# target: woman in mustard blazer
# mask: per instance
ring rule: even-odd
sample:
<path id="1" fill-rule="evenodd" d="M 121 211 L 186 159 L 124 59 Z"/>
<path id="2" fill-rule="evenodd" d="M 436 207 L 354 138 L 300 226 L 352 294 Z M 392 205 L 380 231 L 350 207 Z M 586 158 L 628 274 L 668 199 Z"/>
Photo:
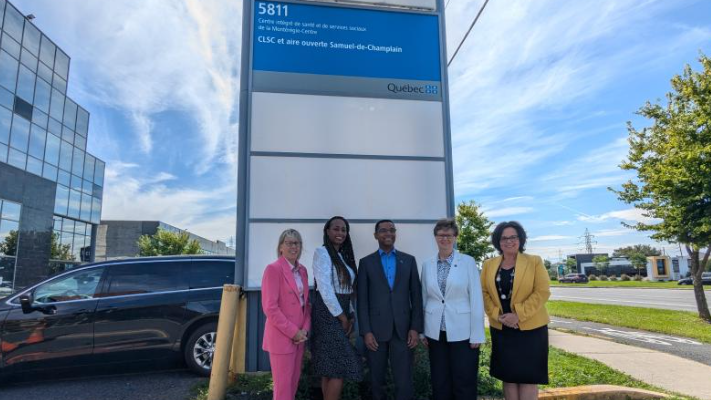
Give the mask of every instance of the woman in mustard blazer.
<path id="1" fill-rule="evenodd" d="M 517 221 L 499 223 L 492 234 L 492 243 L 501 255 L 484 262 L 481 277 L 481 281 L 485 312 L 489 318 L 492 347 L 490 375 L 503 381 L 504 395 L 507 400 L 533 400 L 538 398 L 538 384 L 548 384 L 548 328 L 549 319 L 545 306 L 550 295 L 548 274 L 539 256 L 525 254 L 526 232 Z"/>

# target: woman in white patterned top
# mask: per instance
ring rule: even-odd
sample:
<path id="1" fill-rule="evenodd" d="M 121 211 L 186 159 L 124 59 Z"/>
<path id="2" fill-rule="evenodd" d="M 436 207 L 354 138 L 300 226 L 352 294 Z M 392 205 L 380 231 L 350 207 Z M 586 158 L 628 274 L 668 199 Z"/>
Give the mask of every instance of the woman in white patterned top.
<path id="1" fill-rule="evenodd" d="M 355 260 L 349 232 L 349 224 L 345 218 L 337 216 L 332 218 L 324 225 L 323 246 L 316 249 L 312 265 L 316 287 L 312 311 L 312 328 L 311 349 L 314 373 L 321 378 L 321 384 L 324 400 L 336 400 L 340 398 L 344 380 L 361 381 L 363 376 L 362 362 L 350 340 L 355 316 L 352 304 L 356 274 Z"/>
<path id="2" fill-rule="evenodd" d="M 477 395 L 477 377 L 480 344 L 485 343 L 483 298 L 480 283 L 479 271 L 473 258 L 458 252 L 454 249 L 459 230 L 454 219 L 442 219 L 434 226 L 434 234 L 439 254 L 423 263 L 421 277 L 425 323 L 425 333 L 421 340 L 429 350 L 433 396 L 433 400 L 462 400 L 475 399 Z"/>

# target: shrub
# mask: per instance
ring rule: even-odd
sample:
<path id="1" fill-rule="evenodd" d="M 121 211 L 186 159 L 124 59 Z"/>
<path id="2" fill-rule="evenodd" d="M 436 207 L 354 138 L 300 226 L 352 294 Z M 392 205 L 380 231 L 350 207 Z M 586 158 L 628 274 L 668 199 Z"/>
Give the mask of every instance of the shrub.
<path id="1" fill-rule="evenodd" d="M 629 281 L 632 279 L 626 274 L 622 274 L 620 278 L 621 281 Z"/>
<path id="2" fill-rule="evenodd" d="M 605 275 L 600 275 L 599 278 L 600 281 L 607 281 L 610 279 Z"/>
<path id="3" fill-rule="evenodd" d="M 419 400 L 431 399 L 432 395 L 429 358 L 427 349 L 422 346 L 418 346 L 415 351 L 413 378 L 415 389 L 415 398 Z M 502 397 L 502 383 L 489 375 L 490 349 L 490 341 L 486 345 L 481 347 L 479 364 L 478 385 L 478 393 L 483 396 Z M 312 400 L 321 399 L 320 379 L 315 378 L 309 379 L 310 358 L 306 353 L 302 376 L 297 395 L 295 400 Z M 346 381 L 343 390 L 341 400 L 371 400 L 371 392 L 369 374 L 366 362 L 364 370 L 365 374 L 363 382 L 358 383 Z M 387 377 L 385 388 L 387 398 L 394 398 L 394 387 L 390 371 Z"/>
<path id="4" fill-rule="evenodd" d="M 270 373 L 258 373 L 239 375 L 236 384 L 229 386 L 225 400 L 272 400 L 272 385 Z M 432 398 L 429 358 L 427 349 L 422 346 L 418 346 L 415 351 L 413 378 L 415 389 L 415 399 L 420 400 Z M 489 375 L 490 352 L 491 346 L 490 341 L 480 349 L 478 384 L 478 394 L 484 397 L 503 398 L 502 383 Z M 307 350 L 304 356 L 302 373 L 295 400 L 322 400 L 320 385 L 320 379 L 310 374 L 311 366 L 310 354 Z M 371 396 L 367 365 L 364 361 L 366 375 L 363 382 L 358 383 L 346 381 L 343 388 L 341 400 L 371 400 Z M 194 400 L 203 400 L 207 398 L 207 382 L 194 389 L 195 395 Z M 388 399 L 394 397 L 394 387 L 390 372 L 388 374 L 385 387 Z"/>
<path id="5" fill-rule="evenodd" d="M 549 270 L 548 269 L 548 274 L 551 281 L 557 281 L 558 279 L 557 275 L 557 271 Z"/>
<path id="6" fill-rule="evenodd" d="M 643 277 L 642 276 L 638 274 L 639 275 L 635 275 L 633 279 L 635 281 L 642 281 L 643 279 Z"/>
<path id="7" fill-rule="evenodd" d="M 598 277 L 596 275 L 592 274 L 591 273 L 588 277 L 589 281 L 597 281 L 598 279 Z"/>

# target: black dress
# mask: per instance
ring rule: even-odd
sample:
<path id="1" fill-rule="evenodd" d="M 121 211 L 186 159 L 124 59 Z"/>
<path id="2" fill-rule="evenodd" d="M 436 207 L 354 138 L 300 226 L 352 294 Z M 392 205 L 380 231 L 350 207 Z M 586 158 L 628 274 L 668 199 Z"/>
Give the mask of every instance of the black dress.
<path id="1" fill-rule="evenodd" d="M 360 382 L 363 378 L 363 364 L 352 343 L 345 333 L 338 319 L 331 314 L 323 300 L 319 291 L 315 291 L 314 300 L 312 304 L 312 323 L 311 352 L 313 363 L 313 373 L 317 376 L 332 378 L 340 378 Z M 350 310 L 350 294 L 336 294 L 339 304 L 343 310 Z"/>
<path id="2" fill-rule="evenodd" d="M 492 350 L 490 366 L 490 375 L 507 383 L 536 384 L 548 384 L 548 327 L 544 326 L 531 330 L 522 330 L 510 328 L 503 326 L 502 331 L 490 326 L 490 331 L 492 343 Z M 501 275 L 500 286 L 497 284 L 497 290 L 502 306 L 503 313 L 511 313 L 509 294 L 512 288 L 511 274 L 515 269 L 506 270 L 501 269 Z M 507 295 L 507 299 L 501 299 L 501 292 Z"/>

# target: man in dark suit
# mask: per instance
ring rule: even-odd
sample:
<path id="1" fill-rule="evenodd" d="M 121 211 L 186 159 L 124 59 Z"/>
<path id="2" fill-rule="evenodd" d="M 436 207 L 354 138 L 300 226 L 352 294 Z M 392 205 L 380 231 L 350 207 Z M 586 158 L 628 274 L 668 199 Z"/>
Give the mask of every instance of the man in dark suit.
<path id="1" fill-rule="evenodd" d="M 379 244 L 379 250 L 360 260 L 357 281 L 357 310 L 360 332 L 367 348 L 367 357 L 371 374 L 372 394 L 374 400 L 385 400 L 385 380 L 389 359 L 395 385 L 395 400 L 411 400 L 415 397 L 412 372 L 413 366 L 413 356 L 412 349 L 417 346 L 419 333 L 423 332 L 423 318 L 422 293 L 415 257 L 395 249 L 396 231 L 394 222 L 390 220 L 382 220 L 375 224 L 375 238 Z"/>

